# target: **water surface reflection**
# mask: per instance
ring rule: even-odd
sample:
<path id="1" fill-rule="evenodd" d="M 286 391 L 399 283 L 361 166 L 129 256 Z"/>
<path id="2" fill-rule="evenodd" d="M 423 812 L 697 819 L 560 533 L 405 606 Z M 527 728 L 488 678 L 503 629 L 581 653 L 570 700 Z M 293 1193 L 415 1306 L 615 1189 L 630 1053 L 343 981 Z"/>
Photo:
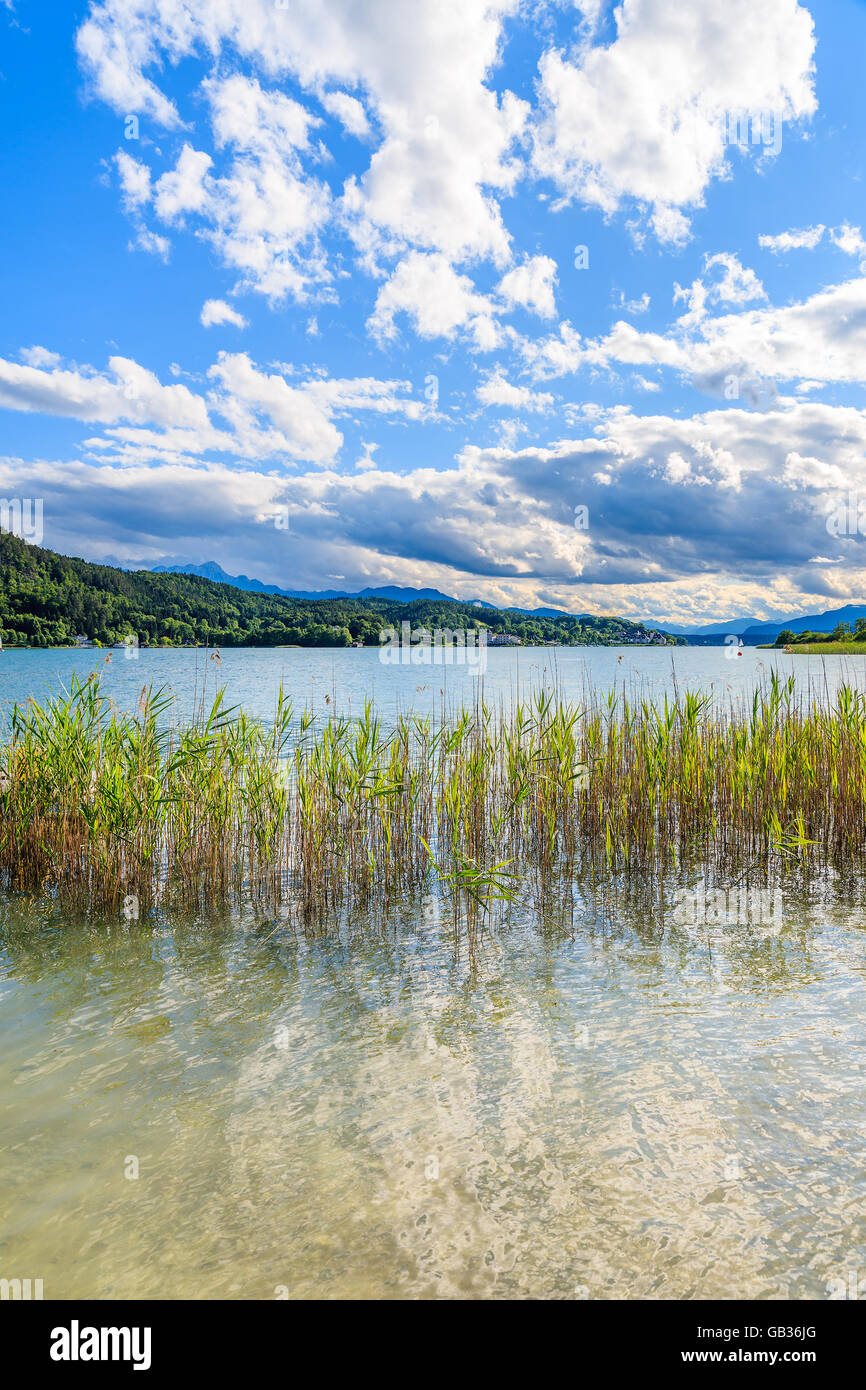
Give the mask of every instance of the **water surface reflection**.
<path id="1" fill-rule="evenodd" d="M 487 932 L 473 960 L 433 900 L 397 911 L 387 924 L 360 921 L 313 938 L 254 919 L 161 925 L 71 924 L 46 903 L 7 898 L 0 906 L 1 1109 L 0 1275 L 44 1278 L 46 1297 L 261 1298 L 363 1297 L 826 1298 L 829 1281 L 866 1268 L 866 1094 L 863 1087 L 866 947 L 861 900 L 852 885 L 839 881 L 810 894 L 784 887 L 782 921 L 753 922 L 738 909 L 725 920 L 690 921 L 681 891 L 663 906 L 627 892 L 607 901 L 578 893 L 568 929 L 527 911 Z"/>

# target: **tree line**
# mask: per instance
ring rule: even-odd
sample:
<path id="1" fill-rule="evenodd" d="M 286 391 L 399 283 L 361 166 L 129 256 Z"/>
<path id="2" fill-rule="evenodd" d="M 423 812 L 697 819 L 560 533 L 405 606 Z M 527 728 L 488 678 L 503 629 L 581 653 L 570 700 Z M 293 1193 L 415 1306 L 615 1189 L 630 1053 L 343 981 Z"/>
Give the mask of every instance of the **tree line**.
<path id="1" fill-rule="evenodd" d="M 839 622 L 830 634 L 813 631 L 807 631 L 796 633 L 789 629 L 781 630 L 774 642 L 775 647 L 833 642 L 866 642 L 866 616 L 856 619 L 853 629 L 848 622 Z"/>

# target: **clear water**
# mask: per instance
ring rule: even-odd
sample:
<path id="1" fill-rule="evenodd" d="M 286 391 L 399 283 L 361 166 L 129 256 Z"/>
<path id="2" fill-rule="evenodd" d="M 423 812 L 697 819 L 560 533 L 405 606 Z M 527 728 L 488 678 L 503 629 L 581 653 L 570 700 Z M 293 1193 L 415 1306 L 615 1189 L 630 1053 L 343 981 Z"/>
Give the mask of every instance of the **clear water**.
<path id="1" fill-rule="evenodd" d="M 0 913 L 0 1103 L 0 1276 L 44 1279 L 45 1298 L 503 1297 L 598 1298 L 822 1298 L 866 1269 L 866 933 L 860 901 L 830 885 L 819 899 L 786 892 L 784 922 L 772 932 L 735 918 L 709 930 L 651 918 L 646 908 L 578 906 L 573 935 L 539 927 L 531 914 L 488 931 L 474 961 L 430 902 L 394 914 L 388 925 L 363 923 L 310 940 L 268 922 L 174 923 L 161 928 L 63 922 L 46 904 L 6 900 Z"/>
<path id="2" fill-rule="evenodd" d="M 190 714 L 204 686 L 210 695 L 223 684 L 229 701 L 265 718 L 272 715 L 280 681 L 297 708 L 339 709 L 344 715 L 360 709 L 369 697 L 387 720 L 409 708 L 423 712 L 472 701 L 481 691 L 490 703 L 507 702 L 535 687 L 557 684 L 567 698 L 579 700 L 591 689 L 605 691 L 621 686 L 658 700 L 678 688 L 713 692 L 720 697 L 746 698 L 775 669 L 785 676 L 793 674 L 800 689 L 833 690 L 842 681 L 866 687 L 866 657 L 821 657 L 746 648 L 739 657 L 730 655 L 732 648 L 546 648 L 488 649 L 483 679 L 473 666 L 387 666 L 376 649 L 223 648 L 216 663 L 202 650 L 142 650 L 134 657 L 95 650 L 8 650 L 0 652 L 0 722 L 7 718 L 15 701 L 41 699 L 61 685 L 68 687 L 74 672 L 83 680 L 93 671 L 100 672 L 104 690 L 123 709 L 134 709 L 144 686 L 171 688 L 181 717 Z"/>
<path id="3" fill-rule="evenodd" d="M 0 1278 L 43 1279 L 45 1298 L 489 1298 L 825 1298 L 857 1279 L 866 1294 L 866 925 L 862 890 L 853 880 L 784 888 L 782 915 L 762 922 L 742 900 L 712 925 L 651 905 L 634 895 L 604 904 L 579 897 L 574 915 L 525 909 L 486 931 L 474 960 L 432 899 L 397 909 L 386 922 L 359 920 L 309 938 L 276 921 L 237 916 L 206 922 L 70 922 L 44 899 L 0 899 Z M 380 667 L 375 653 L 231 652 L 222 656 L 232 698 L 268 712 L 280 672 L 304 700 L 315 681 L 340 696 L 410 704 L 403 672 Z M 671 672 L 670 652 L 555 654 L 561 684 L 638 677 L 662 692 Z M 674 653 L 679 684 L 748 690 L 761 659 L 808 676 L 807 664 L 750 651 L 732 663 L 716 649 Z M 128 663 L 118 653 L 107 670 L 118 703 L 167 678 L 189 700 L 198 653 L 156 653 Z M 39 693 L 57 673 L 91 669 L 94 654 L 3 653 L 3 700 Z M 528 665 L 552 661 L 546 652 L 489 654 L 488 679 L 505 699 Z"/>

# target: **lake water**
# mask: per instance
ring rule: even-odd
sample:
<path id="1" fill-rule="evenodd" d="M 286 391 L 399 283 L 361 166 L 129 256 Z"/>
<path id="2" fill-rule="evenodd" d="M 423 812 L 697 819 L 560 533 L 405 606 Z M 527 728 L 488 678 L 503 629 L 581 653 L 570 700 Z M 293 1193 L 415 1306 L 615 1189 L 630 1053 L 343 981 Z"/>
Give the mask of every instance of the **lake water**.
<path id="1" fill-rule="evenodd" d="M 573 920 L 519 910 L 489 927 L 472 959 L 433 898 L 398 907 L 386 922 L 358 920 L 309 937 L 277 921 L 241 915 L 211 921 L 71 922 L 46 900 L 6 896 L 0 914 L 0 1278 L 43 1279 L 45 1298 L 591 1298 L 825 1298 L 856 1280 L 866 1295 L 866 918 L 863 891 L 855 878 L 784 887 L 783 910 L 765 921 L 740 897 L 724 920 L 707 927 L 688 908 L 663 912 L 633 893 L 605 903 L 579 893 Z M 391 710 L 414 701 L 406 672 L 380 667 L 376 652 L 223 652 L 230 697 L 267 714 L 280 674 L 301 703 L 332 693 L 344 707 L 370 693 Z M 536 664 L 578 697 L 586 675 L 603 688 L 625 677 L 662 693 L 671 679 L 671 652 L 545 651 L 490 652 L 486 686 L 505 699 Z M 745 692 L 771 663 L 823 681 L 821 663 L 750 651 L 730 661 L 717 649 L 677 650 L 672 657 L 679 685 Z M 130 662 L 115 653 L 106 680 L 118 703 L 133 704 L 143 683 L 169 683 L 189 702 L 204 654 L 149 652 Z M 2 700 L 42 694 L 55 677 L 93 669 L 95 653 L 3 653 Z"/>
<path id="2" fill-rule="evenodd" d="M 821 1298 L 866 1270 L 866 937 L 861 906 L 830 890 L 821 902 L 786 897 L 785 924 L 776 936 L 736 922 L 714 935 L 620 910 L 606 924 L 588 903 L 576 912 L 573 940 L 525 918 L 488 932 L 474 963 L 430 903 L 396 914 L 385 930 L 363 926 L 309 940 L 268 922 L 177 923 L 163 930 L 61 922 L 45 904 L 7 901 L 2 907 L 0 1275 L 43 1279 L 46 1298 L 273 1298 L 283 1289 L 292 1297 Z"/>
<path id="3" fill-rule="evenodd" d="M 721 698 L 745 698 L 774 669 L 785 675 L 793 673 L 800 688 L 824 692 L 846 681 L 866 687 L 866 658 L 818 657 L 747 648 L 737 657 L 727 647 L 655 648 L 528 647 L 519 649 L 488 649 L 483 677 L 473 665 L 385 665 L 378 649 L 223 648 L 218 663 L 201 649 L 143 649 L 128 658 L 124 651 L 10 650 L 0 652 L 0 720 L 8 716 L 15 701 L 43 697 L 63 684 L 68 687 L 74 672 L 81 679 L 98 670 L 105 690 L 122 709 L 135 709 L 143 686 L 168 687 L 175 693 L 179 716 L 188 716 L 204 686 L 212 694 L 220 684 L 227 687 L 227 700 L 265 718 L 272 715 L 280 681 L 298 709 L 309 707 L 349 714 L 370 697 L 387 720 L 410 707 L 421 712 L 474 700 L 480 690 L 491 703 L 513 701 L 517 692 L 556 683 L 567 698 L 580 701 L 591 688 L 603 692 L 621 686 L 658 699 L 678 688 L 713 692 Z"/>

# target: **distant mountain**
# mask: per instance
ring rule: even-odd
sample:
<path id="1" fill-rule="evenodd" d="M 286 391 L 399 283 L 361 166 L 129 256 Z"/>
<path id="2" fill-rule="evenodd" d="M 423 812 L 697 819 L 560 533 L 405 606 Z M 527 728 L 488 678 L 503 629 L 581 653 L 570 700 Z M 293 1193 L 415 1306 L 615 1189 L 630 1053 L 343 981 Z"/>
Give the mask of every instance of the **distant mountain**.
<path id="1" fill-rule="evenodd" d="M 753 617 L 734 619 L 699 627 L 663 626 L 662 630 L 674 635 L 683 635 L 691 642 L 701 645 L 716 645 L 723 641 L 726 635 L 739 635 L 747 645 L 773 641 L 779 632 L 786 629 L 796 633 L 807 631 L 831 632 L 839 622 L 848 622 L 852 627 L 857 619 L 866 616 L 866 604 L 853 604 L 817 615 L 795 616 L 765 621 Z M 643 620 L 645 625 L 650 625 L 649 620 Z"/>
<path id="2" fill-rule="evenodd" d="M 273 585 L 268 585 L 259 580 L 243 575 L 234 576 L 229 574 L 216 562 L 209 561 L 201 564 L 191 564 L 156 565 L 151 568 L 151 573 L 174 573 L 194 575 L 251 592 L 266 593 L 287 597 L 314 600 L 332 600 L 346 598 L 380 598 L 403 603 L 420 600 L 458 602 L 452 598 L 435 589 L 415 589 L 392 586 L 368 587 L 358 591 L 335 589 L 313 591 L 288 589 Z"/>
<path id="3" fill-rule="evenodd" d="M 771 623 L 760 623 L 747 630 L 752 635 L 759 635 L 763 638 L 776 637 L 784 628 L 800 634 L 805 631 L 831 632 L 839 622 L 846 622 L 853 626 L 857 619 L 866 616 L 866 604 L 851 604 L 819 614 L 776 620 Z"/>
<path id="4" fill-rule="evenodd" d="M 149 567 L 151 573 L 169 573 L 195 575 L 217 582 L 230 584 L 235 587 L 254 592 L 277 594 L 294 597 L 295 595 L 274 585 L 267 585 L 258 580 L 249 578 L 245 575 L 231 576 L 216 562 L 211 561 L 201 564 L 186 563 L 176 564 L 160 564 Z"/>
<path id="5" fill-rule="evenodd" d="M 584 618 L 594 616 L 585 613 L 579 614 L 573 614 L 568 611 L 555 608 L 543 607 L 538 607 L 533 609 L 509 608 L 500 611 L 520 613 L 528 616 L 541 617 L 554 617 L 571 616 L 579 618 Z"/>
<path id="6" fill-rule="evenodd" d="M 231 576 L 216 561 L 200 563 L 161 564 L 148 567 L 152 573 L 174 573 L 194 575 L 252 592 L 266 593 L 302 599 L 381 598 L 396 602 L 406 603 L 423 600 L 441 602 L 465 603 L 495 611 L 510 612 L 536 617 L 576 616 L 581 618 L 595 616 L 587 614 L 571 615 L 565 610 L 546 607 L 527 609 L 515 607 L 500 609 L 484 600 L 459 600 L 436 589 L 420 589 L 391 586 L 369 587 L 359 590 L 295 590 L 267 584 L 244 575 Z M 118 563 L 112 558 L 110 563 Z"/>
<path id="7" fill-rule="evenodd" d="M 306 600 L 377 599 L 401 603 L 423 601 L 445 602 L 538 618 L 572 617 L 581 620 L 595 617 L 588 613 L 573 614 L 559 608 L 541 607 L 530 609 L 516 607 L 500 608 L 481 599 L 461 600 L 435 589 L 389 586 L 369 587 L 359 590 L 334 589 L 322 590 L 303 590 L 283 588 L 243 575 L 230 575 L 215 560 L 201 563 L 164 563 L 156 565 L 130 565 L 131 570 L 146 569 L 155 574 L 184 574 L 203 578 L 250 592 Z M 763 621 L 753 615 L 700 625 L 662 624 L 650 619 L 638 620 L 642 627 L 684 637 L 697 645 L 719 645 L 727 635 L 739 635 L 748 646 L 772 640 L 785 628 L 797 633 L 805 631 L 830 631 L 841 621 L 853 625 L 857 618 L 866 616 L 866 604 L 854 604 L 820 614 Z M 106 562 L 126 569 L 113 557 L 108 557 Z"/>
<path id="8" fill-rule="evenodd" d="M 663 625 L 665 631 L 675 635 L 683 635 L 688 637 L 697 636 L 740 634 L 760 624 L 761 620 L 751 616 L 722 621 L 699 626 Z M 650 624 L 651 620 L 640 620 L 646 624 Z"/>

